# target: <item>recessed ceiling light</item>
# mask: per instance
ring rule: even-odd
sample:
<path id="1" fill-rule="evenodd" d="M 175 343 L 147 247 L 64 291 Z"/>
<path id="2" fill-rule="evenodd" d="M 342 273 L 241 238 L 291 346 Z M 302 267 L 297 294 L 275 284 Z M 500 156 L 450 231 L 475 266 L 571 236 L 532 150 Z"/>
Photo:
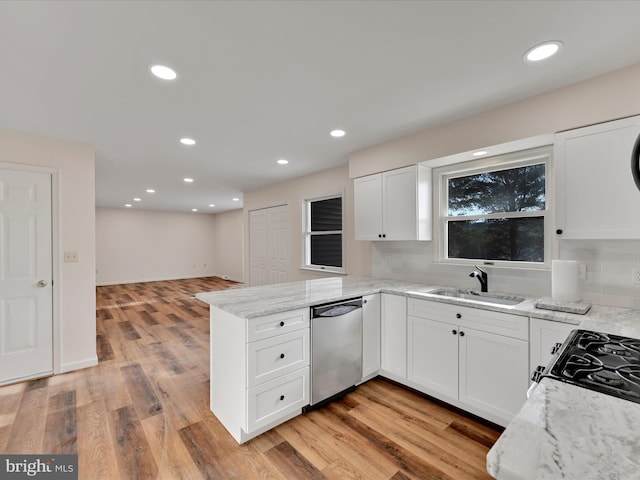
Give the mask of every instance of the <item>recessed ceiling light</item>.
<path id="1" fill-rule="evenodd" d="M 129 208 L 132 207 L 132 204 L 125 204 L 125 207 Z"/>
<path id="2" fill-rule="evenodd" d="M 215 204 L 209 204 L 209 207 L 215 207 Z"/>
<path id="3" fill-rule="evenodd" d="M 136 202 L 140 202 L 141 200 L 142 199 L 137 197 L 132 199 Z"/>
<path id="4" fill-rule="evenodd" d="M 236 202 L 239 201 L 239 198 L 235 197 L 232 199 L 232 200 Z"/>
<path id="5" fill-rule="evenodd" d="M 192 208 L 192 212 L 196 212 L 199 210 L 196 208 Z"/>
<path id="6" fill-rule="evenodd" d="M 174 80 L 177 76 L 176 72 L 172 69 L 166 66 L 162 65 L 152 65 L 150 68 L 151 73 L 157 77 L 166 80 Z"/>
<path id="7" fill-rule="evenodd" d="M 196 141 L 194 139 L 188 138 L 184 137 L 186 138 L 181 138 L 180 141 L 182 144 L 190 146 L 195 145 Z"/>
<path id="8" fill-rule="evenodd" d="M 153 189 L 147 189 L 146 192 L 149 193 L 155 193 L 155 190 Z"/>
<path id="9" fill-rule="evenodd" d="M 477 151 L 472 153 L 473 156 L 482 156 L 487 154 L 489 152 L 485 151 Z"/>
<path id="10" fill-rule="evenodd" d="M 533 47 L 527 51 L 524 55 L 524 59 L 529 62 L 535 62 L 543 60 L 548 58 L 557 53 L 562 46 L 562 42 L 558 41 L 549 41 L 551 42 L 546 42 Z"/>
<path id="11" fill-rule="evenodd" d="M 343 130 L 339 129 L 335 129 L 330 132 L 330 135 L 333 137 L 342 137 L 347 133 Z"/>
<path id="12" fill-rule="evenodd" d="M 281 165 L 285 165 L 289 163 L 289 161 L 285 159 L 279 159 L 278 158 L 277 163 Z"/>
<path id="13" fill-rule="evenodd" d="M 185 178 L 182 180 L 186 183 L 190 183 L 194 182 L 194 179 L 192 178 Z"/>

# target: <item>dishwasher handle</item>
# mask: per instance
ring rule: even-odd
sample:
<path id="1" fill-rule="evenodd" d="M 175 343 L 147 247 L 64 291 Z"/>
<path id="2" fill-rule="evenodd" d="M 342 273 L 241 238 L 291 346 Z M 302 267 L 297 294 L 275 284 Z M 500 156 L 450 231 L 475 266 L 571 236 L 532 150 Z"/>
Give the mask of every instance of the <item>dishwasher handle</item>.
<path id="1" fill-rule="evenodd" d="M 361 307 L 354 305 L 338 305 L 317 315 L 317 317 L 335 317 L 345 315 L 348 313 Z"/>
<path id="2" fill-rule="evenodd" d="M 326 305 L 312 307 L 312 318 L 327 317 L 335 317 L 345 315 L 355 310 L 362 308 L 362 298 Z"/>

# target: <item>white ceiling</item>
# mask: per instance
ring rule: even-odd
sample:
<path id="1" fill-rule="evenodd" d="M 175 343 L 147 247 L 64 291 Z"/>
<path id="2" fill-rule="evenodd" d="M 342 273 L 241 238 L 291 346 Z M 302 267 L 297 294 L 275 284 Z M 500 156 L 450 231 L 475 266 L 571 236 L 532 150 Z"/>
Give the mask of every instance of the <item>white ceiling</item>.
<path id="1" fill-rule="evenodd" d="M 640 1 L 266 1 L 69 1 L 4 1 L 0 1 L 0 127 L 89 143 L 96 148 L 96 205 L 121 208 L 135 197 L 143 198 L 133 208 L 219 213 L 242 205 L 230 199 L 257 188 L 347 163 L 350 152 L 639 62 L 640 58 Z M 521 58 L 526 49 L 545 40 L 562 40 L 565 48 L 547 63 L 527 64 Z M 175 68 L 179 78 L 170 84 L 150 76 L 148 67 L 158 62 Z M 348 131 L 341 140 L 328 136 L 334 127 Z M 199 143 L 187 148 L 177 141 L 187 135 Z M 289 159 L 289 166 L 276 165 L 278 158 Z M 192 185 L 182 182 L 188 175 L 196 180 Z M 157 189 L 154 195 L 144 193 L 149 187 Z"/>

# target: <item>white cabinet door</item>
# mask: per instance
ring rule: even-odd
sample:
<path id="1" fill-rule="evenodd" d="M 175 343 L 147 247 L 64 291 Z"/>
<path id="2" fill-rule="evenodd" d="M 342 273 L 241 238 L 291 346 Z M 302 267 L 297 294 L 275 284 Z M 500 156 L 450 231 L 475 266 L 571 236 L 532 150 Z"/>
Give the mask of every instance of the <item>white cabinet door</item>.
<path id="1" fill-rule="evenodd" d="M 407 369 L 407 320 L 406 297 L 400 295 L 386 294 L 382 293 L 381 298 L 382 347 L 381 350 L 381 369 L 390 375 L 392 379 L 399 378 L 406 379 Z"/>
<path id="2" fill-rule="evenodd" d="M 640 116 L 637 116 L 560 133 L 555 136 L 554 154 L 556 165 L 556 199 L 557 203 L 556 224 L 559 239 L 621 239 L 640 238 L 640 215 L 636 212 L 640 201 L 640 192 L 634 182 L 631 172 L 631 156 L 634 144 L 640 134 Z"/>
<path id="3" fill-rule="evenodd" d="M 382 234 L 383 230 L 382 211 L 382 174 L 376 174 L 368 176 L 354 179 L 354 227 L 356 240 L 378 240 Z"/>
<path id="4" fill-rule="evenodd" d="M 384 240 L 412 240 L 417 239 L 417 227 L 418 223 L 416 218 L 417 206 L 416 167 L 412 166 L 383 173 L 383 210 Z"/>
<path id="5" fill-rule="evenodd" d="M 407 374 L 408 380 L 415 382 L 428 389 L 442 394 L 455 400 L 458 398 L 458 328 L 449 324 L 430 320 L 424 318 L 409 316 L 407 321 L 408 325 L 407 335 L 408 339 L 408 370 Z"/>
<path id="6" fill-rule="evenodd" d="M 536 367 L 540 365 L 545 366 L 549 363 L 552 357 L 551 352 L 552 347 L 557 343 L 563 343 L 572 330 L 578 328 L 577 325 L 570 324 L 534 318 L 530 319 L 530 372 L 534 371 Z"/>
<path id="7" fill-rule="evenodd" d="M 431 240 L 431 169 L 421 166 L 414 165 L 354 179 L 354 206 L 355 240 Z"/>
<path id="8" fill-rule="evenodd" d="M 363 297 L 363 379 L 372 377 L 378 374 L 380 368 L 381 312 L 381 305 L 380 294 L 374 294 Z"/>
<path id="9" fill-rule="evenodd" d="M 459 330 L 459 358 L 460 364 L 459 375 L 459 400 L 503 419 L 508 422 L 515 416 L 525 402 L 528 385 L 528 342 L 526 341 L 479 331 L 465 327 Z"/>

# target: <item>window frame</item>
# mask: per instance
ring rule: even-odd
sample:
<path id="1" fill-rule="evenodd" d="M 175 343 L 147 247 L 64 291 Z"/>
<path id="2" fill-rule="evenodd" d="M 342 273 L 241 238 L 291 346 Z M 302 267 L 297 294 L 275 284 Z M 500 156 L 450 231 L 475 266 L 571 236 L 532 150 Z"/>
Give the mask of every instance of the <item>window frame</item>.
<path id="1" fill-rule="evenodd" d="M 343 191 L 338 193 L 303 199 L 302 206 L 302 263 L 300 269 L 335 274 L 346 274 L 345 241 L 345 195 Z M 341 230 L 311 232 L 311 203 L 331 199 L 341 198 Z M 338 267 L 326 265 L 311 264 L 311 236 L 341 234 L 341 254 L 342 266 Z"/>
<path id="2" fill-rule="evenodd" d="M 504 268 L 541 270 L 550 269 L 552 256 L 553 200 L 552 180 L 553 170 L 553 144 L 541 147 L 514 152 L 446 166 L 435 169 L 434 174 L 434 222 L 436 230 L 434 237 L 436 244 L 434 260 L 438 263 L 469 266 L 478 265 L 484 265 Z M 476 215 L 448 215 L 448 180 L 452 178 L 528 166 L 539 164 L 545 164 L 545 210 L 514 212 L 504 212 Z M 448 222 L 458 220 L 517 218 L 544 217 L 544 262 L 532 262 L 503 260 L 448 258 Z"/>

